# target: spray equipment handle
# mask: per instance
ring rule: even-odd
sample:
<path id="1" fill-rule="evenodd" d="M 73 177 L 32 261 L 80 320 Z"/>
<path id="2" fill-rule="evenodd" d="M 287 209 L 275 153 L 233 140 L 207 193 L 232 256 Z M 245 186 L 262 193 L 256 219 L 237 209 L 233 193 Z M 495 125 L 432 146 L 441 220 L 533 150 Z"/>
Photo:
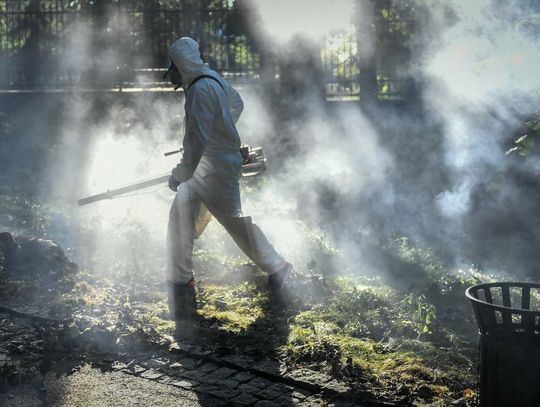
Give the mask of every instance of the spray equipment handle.
<path id="1" fill-rule="evenodd" d="M 107 199 L 112 199 L 121 195 L 137 191 L 141 189 L 160 184 L 166 184 L 170 176 L 170 172 L 147 180 L 140 181 L 118 188 L 112 190 L 108 190 L 99 194 L 86 197 L 78 200 L 78 204 L 81 206 Z M 266 160 L 261 147 L 252 148 L 244 144 L 242 153 L 244 160 L 242 167 L 241 174 L 244 177 L 249 177 L 257 175 L 264 171 L 266 167 L 265 164 Z M 178 153 L 184 149 L 182 149 L 165 153 L 166 156 Z"/>
<path id="2" fill-rule="evenodd" d="M 165 158 L 166 157 L 172 155 L 177 154 L 183 151 L 183 148 L 180 148 L 180 149 L 167 152 L 164 153 Z"/>

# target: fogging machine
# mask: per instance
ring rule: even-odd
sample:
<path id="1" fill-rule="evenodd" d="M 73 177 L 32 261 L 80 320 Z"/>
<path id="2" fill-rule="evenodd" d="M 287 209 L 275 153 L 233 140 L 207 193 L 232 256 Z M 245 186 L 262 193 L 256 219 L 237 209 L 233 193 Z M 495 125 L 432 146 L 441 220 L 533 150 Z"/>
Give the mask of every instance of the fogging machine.
<path id="1" fill-rule="evenodd" d="M 78 200 L 79 207 L 85 205 L 107 199 L 112 199 L 118 196 L 137 191 L 149 187 L 161 184 L 167 183 L 171 173 L 167 173 L 150 179 L 141 181 L 101 193 L 83 198 Z M 240 151 L 243 161 L 241 175 L 245 177 L 255 176 L 263 172 L 266 168 L 265 164 L 266 160 L 261 147 L 252 148 L 248 145 L 242 145 Z M 164 156 L 168 156 L 179 153 L 183 150 L 181 149 L 164 153 Z"/>

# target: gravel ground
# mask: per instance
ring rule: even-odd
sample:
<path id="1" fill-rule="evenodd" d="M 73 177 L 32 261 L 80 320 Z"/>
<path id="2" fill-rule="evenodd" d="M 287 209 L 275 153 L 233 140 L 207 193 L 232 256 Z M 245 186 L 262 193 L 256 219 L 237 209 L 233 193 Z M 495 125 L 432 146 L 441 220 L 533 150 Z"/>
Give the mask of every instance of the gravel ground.
<path id="1" fill-rule="evenodd" d="M 103 407 L 112 406 L 116 407 L 149 406 L 171 407 L 186 406 L 217 406 L 224 403 L 217 399 L 204 395 L 197 394 L 190 391 L 154 382 L 119 372 L 103 372 L 98 369 L 85 365 L 78 371 L 68 376 L 63 375 L 57 378 L 51 374 L 46 377 L 45 384 L 47 391 L 47 406 L 64 407 Z"/>
<path id="2" fill-rule="evenodd" d="M 43 397 L 44 399 L 44 393 L 39 391 L 36 386 L 30 385 L 22 385 L 18 386 L 12 386 L 5 392 L 0 392 L 0 407 L 42 407 L 44 404 Z"/>

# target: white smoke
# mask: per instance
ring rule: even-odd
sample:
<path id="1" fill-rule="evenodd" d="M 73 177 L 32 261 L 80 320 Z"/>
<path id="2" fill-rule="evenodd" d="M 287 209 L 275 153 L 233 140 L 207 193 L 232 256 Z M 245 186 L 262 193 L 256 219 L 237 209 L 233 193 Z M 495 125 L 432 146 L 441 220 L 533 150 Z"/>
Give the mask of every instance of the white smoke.
<path id="1" fill-rule="evenodd" d="M 290 153 L 284 162 L 271 153 L 277 162 L 268 161 L 269 173 L 264 175 L 267 179 L 263 182 L 262 187 L 251 195 L 243 193 L 244 211 L 258 222 L 279 251 L 296 263 L 301 270 L 313 255 L 309 248 L 314 246 L 314 242 L 309 241 L 309 233 L 305 229 L 307 223 L 314 233 L 323 233 L 318 228 L 323 227 L 328 220 L 321 220 L 324 213 L 330 218 L 347 222 L 347 215 L 353 214 L 348 221 L 359 219 L 359 203 L 381 188 L 393 166 L 393 159 L 382 147 L 375 129 L 357 107 L 343 107 L 327 113 L 316 100 L 305 106 L 305 114 L 291 125 L 289 137 L 296 136 L 299 144 L 297 153 Z M 245 123 L 255 123 L 257 117 L 265 117 L 265 111 L 257 110 L 263 106 L 253 100 L 254 94 L 246 98 L 246 110 L 239 123 L 241 130 Z M 337 208 L 324 208 L 322 201 L 335 198 L 341 201 Z M 273 139 L 261 140 L 270 152 L 278 147 Z M 272 134 L 270 129 L 262 129 L 255 134 Z M 345 204 L 353 202 L 354 207 L 347 208 Z M 283 162 L 281 167 L 275 166 Z"/>
<path id="2" fill-rule="evenodd" d="M 449 220 L 458 220 L 470 210 L 472 192 L 481 183 L 488 181 L 504 160 L 504 141 L 521 116 L 538 108 L 537 102 L 526 96 L 540 87 L 540 80 L 534 73 L 540 59 L 540 48 L 518 25 L 496 12 L 488 0 L 473 2 L 455 0 L 444 4 L 433 3 L 428 7 L 434 27 L 421 42 L 419 76 L 424 86 L 423 98 L 430 112 L 443 124 L 445 166 L 451 170 L 449 182 L 442 190 L 434 184 L 437 160 L 429 156 L 411 163 L 417 168 L 424 166 L 421 179 L 402 177 L 401 190 L 396 190 L 390 181 L 401 176 L 394 173 L 397 159 L 387 147 L 388 140 L 381 139 L 373 120 L 388 120 L 389 127 L 414 127 L 396 115 L 367 116 L 356 106 L 329 107 L 306 90 L 307 97 L 286 101 L 286 113 L 298 112 L 297 116 L 285 121 L 259 92 L 240 89 L 246 108 L 238 124 L 243 141 L 253 145 L 261 145 L 269 159 L 264 181 L 249 181 L 242 187 L 244 212 L 254 217 L 276 248 L 302 270 L 318 248 L 310 233 L 324 235 L 329 218 L 349 228 L 361 229 L 368 212 L 364 204 L 373 196 L 377 196 L 379 215 L 396 222 L 395 229 L 444 229 L 452 222 L 436 225 L 420 212 L 434 202 L 441 214 Z M 73 202 L 79 197 L 170 170 L 178 158 L 164 160 L 160 153 L 177 147 L 181 140 L 182 99 L 153 103 L 138 97 L 127 107 L 110 103 L 106 114 L 81 133 L 77 123 L 92 115 L 90 105 L 81 99 L 72 104 L 73 120 L 65 122 L 63 145 L 67 151 L 86 152 L 84 159 L 66 158 L 58 161 L 54 177 L 77 186 L 75 192 L 60 188 L 63 195 Z M 165 189 L 84 208 L 75 208 L 86 234 L 91 229 L 92 239 L 81 238 L 81 243 L 90 246 L 87 256 L 100 257 L 103 261 L 87 260 L 104 268 L 112 258 L 130 268 L 148 267 L 164 276 L 164 261 L 156 260 L 163 256 L 166 224 L 172 193 Z M 286 1 L 269 2 L 260 0 L 252 3 L 260 18 L 260 34 L 276 56 L 297 58 L 293 40 L 300 34 L 314 46 L 312 52 L 316 57 L 323 37 L 331 32 L 354 33 L 351 19 L 363 18 L 355 37 L 363 40 L 352 56 L 370 56 L 375 48 L 369 29 L 373 16 L 372 10 L 355 5 L 353 1 L 316 2 Z M 225 251 L 229 254 L 241 255 L 219 226 L 214 221 L 197 244 L 199 248 Z M 66 63 L 74 67 L 88 60 L 91 47 L 83 41 L 88 28 L 83 26 L 80 35 L 74 37 L 73 46 L 82 45 Z M 414 140 L 405 132 L 399 154 L 414 156 Z M 340 241 L 335 244 L 351 258 L 358 248 L 352 242 Z M 406 207 L 413 216 L 402 219 L 391 215 L 392 205 Z M 78 164 L 86 176 L 76 184 L 72 179 Z M 420 189 L 417 184 L 424 188 L 425 195 L 406 195 L 403 191 Z M 289 146 L 278 145 L 283 138 L 295 141 Z M 154 255 L 139 255 L 154 246 Z M 450 8 L 455 15 L 451 18 L 443 17 Z M 117 63 L 119 56 L 111 56 L 111 63 Z"/>
<path id="3" fill-rule="evenodd" d="M 254 140 L 262 144 L 269 158 L 269 178 L 265 181 L 255 197 L 243 194 L 245 212 L 252 214 L 279 251 L 292 261 L 299 270 L 305 270 L 307 263 L 321 251 L 320 244 L 312 240 L 322 237 L 330 239 L 327 229 L 334 222 L 356 222 L 364 216 L 361 204 L 373 193 L 381 189 L 393 164 L 393 159 L 382 146 L 375 128 L 357 106 L 340 106 L 329 110 L 320 91 L 322 78 L 317 72 L 323 46 L 331 47 L 336 58 L 346 59 L 370 55 L 373 51 L 373 43 L 368 30 L 357 35 L 362 40 L 360 45 L 352 47 L 349 54 L 340 53 L 355 32 L 355 23 L 358 18 L 365 19 L 367 28 L 373 11 L 353 1 L 324 1 L 304 2 L 296 0 L 275 2 L 255 1 L 250 6 L 256 24 L 253 28 L 265 44 L 265 52 L 278 56 L 280 62 L 283 98 L 292 99 L 287 102 L 260 100 L 255 93 L 246 97 L 246 109 L 239 123 L 241 134 L 252 134 L 255 127 L 255 137 L 244 141 Z M 339 250 L 342 242 L 330 240 L 326 243 Z M 280 102 L 287 112 L 284 117 L 280 110 Z M 299 92 L 294 95 L 289 94 L 290 87 Z M 289 144 L 290 148 L 279 145 L 282 141 Z M 344 257 L 351 254 L 347 249 Z"/>
<path id="4" fill-rule="evenodd" d="M 318 41 L 327 33 L 337 30 L 350 30 L 353 23 L 354 9 L 354 2 L 350 0 L 312 0 L 308 3 L 300 0 L 276 0 L 272 1 L 256 0 L 250 6 L 254 8 L 260 18 L 260 24 L 257 28 L 261 31 L 266 40 L 272 42 L 277 46 L 281 46 L 295 36 L 299 34 L 313 41 Z"/>
<path id="5" fill-rule="evenodd" d="M 502 13 L 495 2 L 488 0 L 473 1 L 453 0 L 440 5 L 431 2 L 429 10 L 432 18 L 442 22 L 440 16 L 450 10 L 455 14 L 451 24 L 438 27 L 439 34 L 436 51 L 422 57 L 422 70 L 427 79 L 424 94 L 425 100 L 445 124 L 446 160 L 453 173 L 452 187 L 436 198 L 443 215 L 454 218 L 468 213 L 471 193 L 479 184 L 488 181 L 504 164 L 504 142 L 508 142 L 508 135 L 521 118 L 538 110 L 539 102 L 534 96 L 540 88 L 540 76 L 536 73 L 540 62 L 540 45 L 518 25 L 520 12 L 526 15 L 527 10 L 522 10 L 516 2 L 513 14 Z"/>

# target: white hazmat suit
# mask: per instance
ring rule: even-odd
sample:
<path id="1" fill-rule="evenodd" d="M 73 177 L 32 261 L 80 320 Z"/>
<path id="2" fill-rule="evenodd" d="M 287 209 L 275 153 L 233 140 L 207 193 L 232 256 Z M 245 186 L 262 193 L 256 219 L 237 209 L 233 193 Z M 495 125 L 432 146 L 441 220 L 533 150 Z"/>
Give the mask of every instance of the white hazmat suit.
<path id="1" fill-rule="evenodd" d="M 185 94 L 185 129 L 182 161 L 172 170 L 172 175 L 179 184 L 170 212 L 167 238 L 168 248 L 168 268 L 173 283 L 186 285 L 193 277 L 192 253 L 194 241 L 203 231 L 212 215 L 219 221 L 242 250 L 256 265 L 270 275 L 291 266 L 276 251 L 250 217 L 242 215 L 239 187 L 242 159 L 240 152 L 240 138 L 235 125 L 243 109 L 242 99 L 226 80 L 202 62 L 197 41 L 183 36 L 169 48 L 169 56 L 181 75 Z M 205 78 L 198 79 L 202 74 L 216 79 Z"/>

